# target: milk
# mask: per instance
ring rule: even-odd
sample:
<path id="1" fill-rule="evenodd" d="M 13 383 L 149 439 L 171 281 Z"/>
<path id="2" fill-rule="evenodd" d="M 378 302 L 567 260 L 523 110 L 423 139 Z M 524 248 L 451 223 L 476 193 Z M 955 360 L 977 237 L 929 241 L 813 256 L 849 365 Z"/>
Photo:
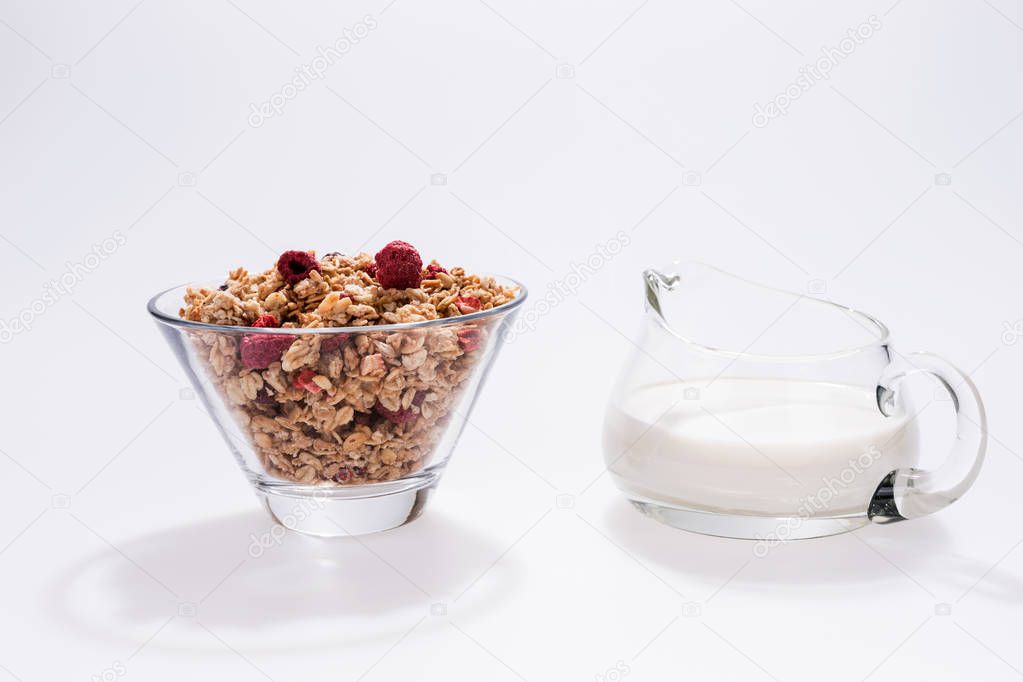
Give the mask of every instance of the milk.
<path id="1" fill-rule="evenodd" d="M 868 388 L 801 380 L 724 378 L 649 385 L 613 400 L 605 422 L 604 443 L 605 460 L 616 484 L 633 499 L 691 509 L 747 515 L 828 517 L 864 513 L 880 481 L 894 469 L 914 464 L 917 454 L 917 432 L 904 416 L 885 417 L 878 409 L 874 392 Z"/>

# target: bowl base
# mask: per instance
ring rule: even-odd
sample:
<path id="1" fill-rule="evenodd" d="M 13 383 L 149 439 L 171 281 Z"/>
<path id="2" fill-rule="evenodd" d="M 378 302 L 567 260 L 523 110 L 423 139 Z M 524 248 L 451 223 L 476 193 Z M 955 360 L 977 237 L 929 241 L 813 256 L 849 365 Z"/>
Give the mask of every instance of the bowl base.
<path id="1" fill-rule="evenodd" d="M 712 512 L 665 505 L 647 500 L 629 497 L 631 504 L 643 514 L 672 527 L 700 534 L 739 539 L 757 540 L 768 545 L 781 541 L 816 538 L 845 533 L 870 524 L 866 514 L 814 518 L 753 516 Z"/>
<path id="2" fill-rule="evenodd" d="M 393 529 L 408 524 L 420 516 L 439 479 L 439 474 L 420 475 L 407 486 L 323 488 L 311 487 L 296 491 L 257 485 L 257 492 L 274 521 L 288 530 L 313 537 L 330 538 L 359 536 Z"/>

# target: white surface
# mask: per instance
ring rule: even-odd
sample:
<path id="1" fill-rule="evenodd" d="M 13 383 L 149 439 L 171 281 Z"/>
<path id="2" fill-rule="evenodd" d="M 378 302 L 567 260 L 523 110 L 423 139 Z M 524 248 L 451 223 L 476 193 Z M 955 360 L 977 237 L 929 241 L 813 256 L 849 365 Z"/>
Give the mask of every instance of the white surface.
<path id="1" fill-rule="evenodd" d="M 0 680 L 65 680 L 120 677 L 144 680 L 616 679 L 670 679 L 1012 680 L 1023 670 L 1023 521 L 1020 401 L 1023 111 L 1023 5 L 1013 0 L 837 2 L 529 2 L 458 0 L 286 4 L 255 0 L 1 1 L 0 6 L 0 254 L 4 288 L 0 318 L 8 321 L 40 299 L 32 326 L 0 349 L 5 390 L 0 472 L 5 483 L 0 530 Z M 682 534 L 633 513 L 601 474 L 600 421 L 607 392 L 641 314 L 640 269 L 678 256 L 701 258 L 758 280 L 855 304 L 889 322 L 903 351 L 926 346 L 970 371 L 987 401 L 992 439 L 988 463 L 976 486 L 962 501 L 934 518 L 779 548 L 756 560 L 748 543 Z M 211 424 L 183 389 L 183 377 L 143 308 L 153 291 L 241 264 L 262 268 L 286 248 L 373 249 L 395 237 L 412 241 L 428 256 L 525 279 L 539 304 L 549 284 L 575 283 L 502 356 L 432 508 L 413 526 L 359 542 L 317 543 L 291 537 L 253 559 L 248 545 L 270 527 Z M 340 61 L 259 128 L 249 127 L 250 105 L 266 101 L 325 45 L 368 14 L 378 25 Z M 800 69 L 874 14 L 882 26 L 766 127 L 753 127 L 752 112 L 800 77 Z M 125 242 L 79 276 L 71 294 L 43 297 L 43 287 L 112 234 Z M 576 267 L 622 230 L 628 247 L 579 280 Z M 922 384 L 925 426 L 947 428 L 948 408 Z M 938 437 L 924 459 L 941 457 Z"/>

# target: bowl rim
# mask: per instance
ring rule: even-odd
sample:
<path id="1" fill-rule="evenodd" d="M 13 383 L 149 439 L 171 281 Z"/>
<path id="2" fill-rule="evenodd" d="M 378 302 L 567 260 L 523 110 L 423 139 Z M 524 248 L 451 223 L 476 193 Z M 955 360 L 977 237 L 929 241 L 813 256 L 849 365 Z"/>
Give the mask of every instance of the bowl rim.
<path id="1" fill-rule="evenodd" d="M 500 282 L 512 285 L 519 291 L 513 300 L 491 309 L 454 317 L 413 322 L 355 326 L 310 328 L 257 328 L 245 326 L 215 324 L 186 320 L 159 309 L 157 302 L 165 296 L 179 290 L 183 293 L 188 287 L 201 287 L 206 285 L 195 283 L 188 283 L 174 286 L 159 292 L 150 298 L 147 304 L 147 310 L 158 323 L 173 327 L 207 331 L 249 334 L 253 333 L 282 335 L 356 333 L 383 332 L 445 326 L 485 319 L 513 311 L 523 304 L 528 296 L 528 289 L 524 284 L 512 278 L 501 275 L 489 275 Z"/>

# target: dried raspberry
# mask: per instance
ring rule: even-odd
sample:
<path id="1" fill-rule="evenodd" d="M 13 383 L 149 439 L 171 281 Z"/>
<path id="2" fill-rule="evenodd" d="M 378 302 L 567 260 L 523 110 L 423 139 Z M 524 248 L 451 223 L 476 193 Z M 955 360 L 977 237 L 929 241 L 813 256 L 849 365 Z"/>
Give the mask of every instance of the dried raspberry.
<path id="1" fill-rule="evenodd" d="M 325 336 L 321 339 L 320 349 L 321 353 L 327 352 L 327 353 L 339 350 L 349 338 L 351 334 L 343 333 L 338 333 L 337 335 Z"/>
<path id="2" fill-rule="evenodd" d="M 439 273 L 443 273 L 447 274 L 449 272 L 447 270 L 435 262 L 431 262 L 426 268 L 427 272 L 431 277 L 435 277 Z"/>
<path id="3" fill-rule="evenodd" d="M 281 326 L 275 316 L 268 314 L 264 314 L 257 319 L 251 326 L 257 328 L 265 328 L 270 327 L 275 328 Z"/>
<path id="4" fill-rule="evenodd" d="M 316 258 L 306 251 L 290 250 L 282 254 L 277 262 L 277 269 L 283 278 L 290 284 L 294 284 L 308 277 L 313 270 L 320 272 L 320 265 Z"/>
<path id="5" fill-rule="evenodd" d="M 291 345 L 294 340 L 292 336 L 279 334 L 254 334 L 243 337 L 240 346 L 240 355 L 242 363 L 248 369 L 266 369 L 273 363 L 279 360 L 283 354 Z"/>
<path id="6" fill-rule="evenodd" d="M 313 393 L 319 393 L 323 389 L 312 380 L 317 375 L 312 369 L 306 368 L 293 378 L 293 386 L 296 388 L 305 389 Z"/>
<path id="7" fill-rule="evenodd" d="M 460 296 L 454 301 L 455 305 L 462 314 L 468 314 L 480 311 L 482 309 L 482 305 L 478 297 L 466 297 Z"/>
<path id="8" fill-rule="evenodd" d="M 402 241 L 392 241 L 376 254 L 375 259 L 377 267 L 376 277 L 381 287 L 398 289 L 415 288 L 420 286 L 422 279 L 422 260 L 416 249 L 411 245 Z"/>
<path id="9" fill-rule="evenodd" d="M 475 328 L 468 328 L 457 331 L 458 340 L 460 345 L 465 352 L 471 352 L 479 349 L 482 342 L 481 333 L 479 329 Z"/>
<path id="10" fill-rule="evenodd" d="M 402 424 L 411 422 L 416 420 L 419 414 L 410 409 L 402 409 L 395 411 L 391 411 L 378 402 L 374 408 L 377 413 L 381 416 L 396 424 Z"/>

